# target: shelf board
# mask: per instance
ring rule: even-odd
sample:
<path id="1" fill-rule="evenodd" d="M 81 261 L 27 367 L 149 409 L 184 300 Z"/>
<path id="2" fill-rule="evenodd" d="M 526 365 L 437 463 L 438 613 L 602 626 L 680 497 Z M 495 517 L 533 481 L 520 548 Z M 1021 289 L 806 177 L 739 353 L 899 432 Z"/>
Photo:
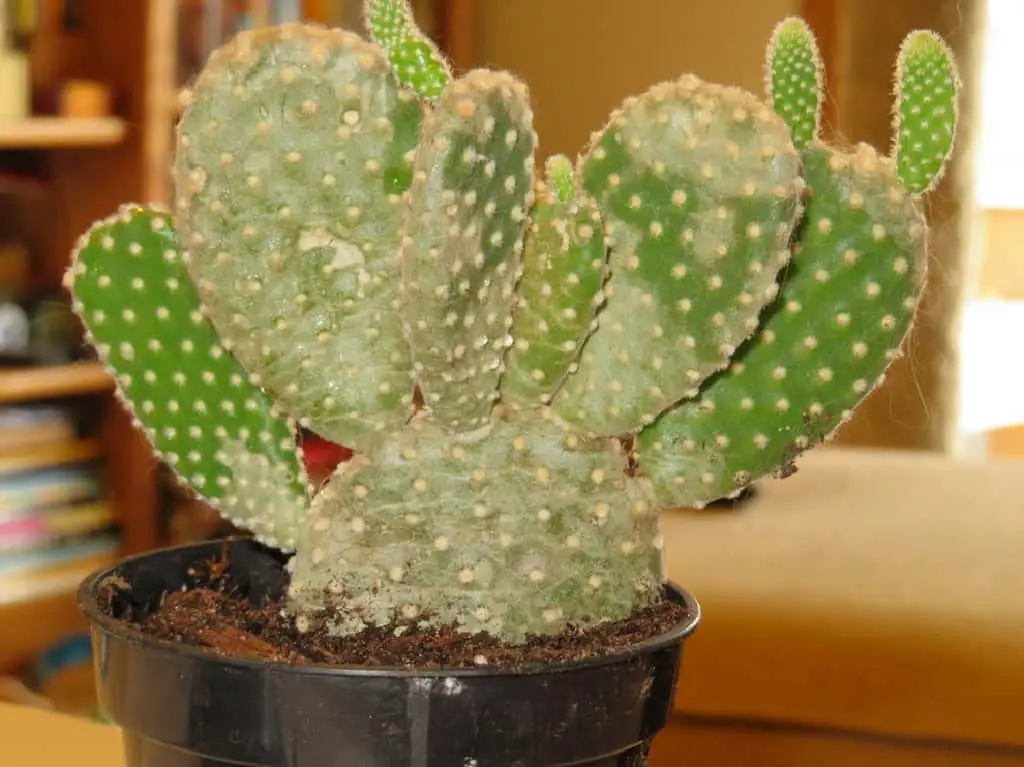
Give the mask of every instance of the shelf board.
<path id="1" fill-rule="evenodd" d="M 103 146 L 115 145 L 123 139 L 127 128 L 124 121 L 115 117 L 85 118 L 68 118 L 46 116 L 15 120 L 0 120 L 0 149 L 22 149 Z"/>
<path id="2" fill-rule="evenodd" d="M 95 362 L 77 362 L 64 365 L 32 367 L 0 368 L 0 403 L 21 402 L 31 400 L 73 396 L 110 391 L 113 387 L 113 382 L 102 364 Z"/>

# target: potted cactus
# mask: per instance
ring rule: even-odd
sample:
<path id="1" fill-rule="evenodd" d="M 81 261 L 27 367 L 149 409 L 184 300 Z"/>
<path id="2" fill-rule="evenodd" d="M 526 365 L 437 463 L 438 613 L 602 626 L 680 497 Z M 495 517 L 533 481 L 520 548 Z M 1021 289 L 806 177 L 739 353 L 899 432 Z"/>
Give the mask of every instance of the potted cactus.
<path id="1" fill-rule="evenodd" d="M 93 629 L 101 704 L 125 730 L 129 765 L 148 765 L 641 765 L 670 708 L 683 642 L 699 621 L 698 604 L 664 574 L 658 511 L 730 497 L 765 475 L 787 476 L 798 454 L 829 437 L 882 378 L 912 324 L 928 257 L 920 197 L 939 180 L 955 139 L 959 81 L 949 49 L 931 32 L 913 32 L 899 51 L 893 152 L 828 146 L 818 136 L 823 74 L 812 32 L 796 17 L 779 24 L 767 49 L 768 98 L 685 75 L 624 102 L 579 158 L 538 158 L 527 87 L 506 72 L 477 69 L 457 76 L 415 25 L 405 2 L 367 0 L 368 41 L 348 31 L 293 24 L 241 33 L 212 56 L 194 84 L 177 133 L 174 208 L 128 204 L 81 236 L 65 281 L 92 343 L 113 372 L 123 404 L 180 481 L 253 536 L 144 554 L 89 578 L 79 596 Z M 294 436 L 300 426 L 354 451 L 326 482 L 311 488 Z"/>

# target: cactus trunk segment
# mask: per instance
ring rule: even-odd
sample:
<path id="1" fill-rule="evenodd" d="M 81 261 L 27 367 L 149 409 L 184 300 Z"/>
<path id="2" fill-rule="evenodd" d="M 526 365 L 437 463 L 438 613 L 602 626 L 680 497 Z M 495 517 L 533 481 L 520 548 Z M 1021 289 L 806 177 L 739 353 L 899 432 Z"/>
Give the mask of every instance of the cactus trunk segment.
<path id="1" fill-rule="evenodd" d="M 119 395 L 160 455 L 195 493 L 218 508 L 232 522 L 247 528 L 262 542 L 288 550 L 294 547 L 308 508 L 306 483 L 292 428 L 222 345 L 200 310 L 198 298 L 181 259 L 178 238 L 167 211 L 128 204 L 110 218 L 96 223 L 79 241 L 64 283 L 74 296 L 74 307 L 87 329 L 89 340 L 115 375 Z"/>
<path id="2" fill-rule="evenodd" d="M 699 402 L 687 403 L 638 435 L 638 463 L 667 505 L 697 505 L 735 492 L 755 479 L 789 466 L 800 453 L 831 435 L 880 380 L 910 328 L 926 268 L 926 227 L 918 206 L 897 177 L 894 163 L 863 144 L 848 154 L 815 143 L 804 154 L 804 168 L 812 196 L 778 302 L 769 311 L 760 334 L 739 351 L 731 368 L 708 383 Z"/>
<path id="3" fill-rule="evenodd" d="M 371 38 L 386 51 L 396 77 L 400 83 L 413 89 L 425 99 L 434 99 L 441 94 L 451 78 L 449 65 L 434 43 L 417 26 L 413 12 L 407 0 L 367 0 L 364 6 L 364 15 Z"/>
<path id="4" fill-rule="evenodd" d="M 416 624 L 434 627 L 454 625 L 462 632 L 486 631 L 509 642 L 520 642 L 532 634 L 552 634 L 571 626 L 623 618 L 659 597 L 663 577 L 659 528 L 648 483 L 626 476 L 626 459 L 610 440 L 587 444 L 566 433 L 553 422 L 532 418 L 523 423 L 493 420 L 489 434 L 462 441 L 433 424 L 416 421 L 371 459 L 359 457 L 354 465 L 341 467 L 325 490 L 314 500 L 308 544 L 301 547 L 294 563 L 291 598 L 296 611 L 309 626 L 326 601 L 339 608 L 327 615 L 329 632 L 353 634 L 366 625 Z"/>
<path id="5" fill-rule="evenodd" d="M 398 88 L 380 49 L 345 31 L 289 25 L 242 33 L 212 58 L 196 83 L 181 124 L 174 172 L 178 192 L 177 217 L 201 299 L 223 341 L 282 408 L 322 435 L 359 450 L 369 450 L 386 429 L 398 428 L 410 415 L 412 399 L 411 365 L 394 306 L 402 196 L 412 181 L 412 150 L 417 142 L 423 110 L 415 94 Z"/>
<path id="6" fill-rule="evenodd" d="M 557 179 L 549 179 L 548 185 L 540 185 L 524 252 L 524 275 L 519 286 L 518 301 L 513 329 L 514 344 L 507 352 L 501 390 L 503 400 L 514 407 L 547 405 L 578 356 L 580 346 L 596 326 L 594 317 L 604 298 L 603 289 L 607 275 L 607 254 L 602 220 L 596 204 L 585 195 L 567 200 L 557 194 Z M 562 183 L 562 195 L 566 196 L 567 184 Z"/>
<path id="7" fill-rule="evenodd" d="M 767 67 L 768 90 L 773 108 L 786 122 L 790 130 L 794 146 L 801 151 L 818 136 L 821 114 L 821 105 L 824 88 L 824 72 L 819 50 L 812 32 L 804 20 L 796 17 L 790 17 L 778 24 L 773 32 L 768 46 Z"/>
<path id="8" fill-rule="evenodd" d="M 775 274 L 789 260 L 788 241 L 800 211 L 799 159 L 783 121 L 749 92 L 710 84 L 690 76 L 657 86 L 640 98 L 630 99 L 596 139 L 581 163 L 581 185 L 599 204 L 611 242 L 611 273 L 606 307 L 599 316 L 600 328 L 584 347 L 578 372 L 570 377 L 553 402 L 560 417 L 584 432 L 611 435 L 638 430 L 679 399 L 696 395 L 700 381 L 726 365 L 737 347 L 757 328 L 760 309 L 776 296 Z"/>
<path id="9" fill-rule="evenodd" d="M 932 189 L 940 180 L 954 144 L 958 115 L 957 103 L 960 79 L 951 51 L 945 42 L 933 32 L 919 31 L 907 36 L 898 55 L 896 72 L 895 135 L 893 151 L 899 176 L 911 193 L 921 195 Z"/>
<path id="10" fill-rule="evenodd" d="M 408 207 L 401 256 L 402 270 L 400 291 L 404 329 L 412 350 L 415 373 L 424 401 L 438 423 L 461 432 L 485 424 L 497 395 L 503 356 L 509 343 L 516 282 L 520 276 L 524 233 L 533 199 L 533 167 L 536 138 L 526 88 L 508 74 L 477 70 L 452 83 L 425 120 Z"/>

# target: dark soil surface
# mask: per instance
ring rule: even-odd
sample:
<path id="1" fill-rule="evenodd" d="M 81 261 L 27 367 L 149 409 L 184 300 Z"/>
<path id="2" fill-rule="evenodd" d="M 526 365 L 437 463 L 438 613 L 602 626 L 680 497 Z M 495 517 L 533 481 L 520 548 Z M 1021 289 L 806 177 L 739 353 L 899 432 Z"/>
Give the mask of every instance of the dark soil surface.
<path id="1" fill-rule="evenodd" d="M 129 611 L 119 616 L 151 636 L 208 649 L 225 656 L 295 664 L 312 663 L 354 666 L 384 666 L 422 669 L 490 667 L 512 670 L 526 666 L 567 662 L 616 653 L 669 630 L 687 617 L 685 606 L 666 600 L 635 614 L 632 618 L 583 630 L 569 630 L 557 636 L 536 637 L 519 647 L 506 646 L 488 636 L 460 634 L 451 628 L 428 630 L 411 629 L 397 637 L 392 629 L 369 629 L 356 636 L 339 638 L 328 636 L 322 624 L 300 634 L 292 620 L 282 614 L 282 604 L 275 602 L 259 606 L 254 604 L 245 586 L 233 577 L 231 563 L 222 557 L 194 562 L 186 590 L 167 593 L 155 611 Z M 106 585 L 101 599 L 110 613 L 127 583 L 114 578 Z"/>

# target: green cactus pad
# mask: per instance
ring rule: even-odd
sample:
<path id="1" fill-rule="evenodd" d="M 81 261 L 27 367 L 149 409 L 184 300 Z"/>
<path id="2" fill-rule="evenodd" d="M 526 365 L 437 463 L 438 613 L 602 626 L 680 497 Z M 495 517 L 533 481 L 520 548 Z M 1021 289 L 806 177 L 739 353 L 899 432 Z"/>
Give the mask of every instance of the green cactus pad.
<path id="1" fill-rule="evenodd" d="M 697 505 L 733 493 L 766 473 L 787 474 L 797 455 L 831 435 L 880 380 L 910 328 L 926 268 L 926 224 L 915 201 L 898 179 L 894 162 L 864 144 L 847 154 L 815 143 L 804 154 L 805 173 L 811 194 L 792 263 L 778 301 L 770 310 L 759 336 L 741 349 L 732 367 L 707 384 L 700 401 L 686 403 L 638 435 L 640 469 L 653 483 L 664 506 Z"/>
<path id="2" fill-rule="evenodd" d="M 309 505 L 304 474 L 292 426 L 249 381 L 247 373 L 219 343 L 214 330 L 200 311 L 198 298 L 180 258 L 179 242 L 167 211 L 128 204 L 110 218 L 96 223 L 79 241 L 64 283 L 74 297 L 74 307 L 87 329 L 89 340 L 116 377 L 118 393 L 163 460 L 176 470 L 182 481 L 236 524 L 250 529 L 260 541 L 288 550 L 294 547 Z"/>
<path id="3" fill-rule="evenodd" d="M 413 388 L 409 357 L 395 309 L 402 196 L 411 182 L 413 153 L 422 119 L 422 106 L 413 92 L 399 89 L 379 48 L 346 31 L 286 25 L 242 33 L 212 57 L 195 85 L 180 126 L 175 170 L 178 221 L 200 297 L 223 341 L 282 408 L 321 435 L 358 450 L 370 449 L 386 429 L 397 428 L 411 413 Z"/>
<path id="4" fill-rule="evenodd" d="M 564 155 L 554 155 L 545 162 L 545 168 L 547 185 L 555 194 L 556 199 L 563 203 L 571 203 L 575 199 L 577 192 L 576 186 L 575 169 L 571 160 Z"/>
<path id="5" fill-rule="evenodd" d="M 506 356 L 504 376 L 501 385 L 502 399 L 512 405 L 547 405 L 578 356 L 580 347 L 596 325 L 594 317 L 604 297 L 603 289 L 607 274 L 607 257 L 602 219 L 595 203 L 586 196 L 565 202 L 552 186 L 538 185 L 537 203 L 533 211 L 523 258 L 523 277 L 518 288 L 518 302 L 512 332 L 514 341 Z"/>
<path id="6" fill-rule="evenodd" d="M 382 47 L 387 54 L 396 77 L 400 83 L 413 89 L 424 98 L 433 99 L 441 94 L 451 78 L 449 65 L 434 43 L 417 27 L 413 12 L 407 0 L 366 0 L 364 8 L 367 28 L 372 39 Z"/>
<path id="7" fill-rule="evenodd" d="M 581 186 L 598 201 L 612 245 L 608 304 L 599 316 L 600 327 L 583 349 L 578 373 L 571 375 L 553 403 L 559 415 L 576 428 L 603 435 L 635 431 L 680 398 L 694 396 L 701 381 L 726 365 L 736 348 L 757 328 L 760 309 L 776 295 L 775 273 L 788 261 L 788 240 L 800 213 L 800 163 L 783 120 L 750 93 L 685 77 L 676 82 L 657 85 L 642 97 L 627 100 L 581 162 Z"/>
<path id="8" fill-rule="evenodd" d="M 916 31 L 907 36 L 899 52 L 896 71 L 895 138 L 894 152 L 898 173 L 905 186 L 914 194 L 924 194 L 938 184 L 944 172 L 944 168 L 954 146 L 958 119 L 958 99 L 960 79 L 951 51 L 945 42 L 932 31 Z"/>
<path id="9" fill-rule="evenodd" d="M 536 142 L 526 88 L 507 73 L 476 70 L 451 83 L 424 122 L 422 142 L 418 151 L 402 249 L 401 299 L 404 328 L 412 349 L 416 377 L 426 405 L 439 423 L 457 430 L 474 429 L 486 421 L 497 392 L 503 356 L 509 343 L 516 282 L 520 276 L 523 239 L 533 198 L 533 161 Z"/>
<path id="10" fill-rule="evenodd" d="M 820 124 L 824 74 L 819 50 L 812 31 L 803 19 L 791 16 L 778 24 L 772 34 L 768 48 L 767 63 L 767 85 L 773 108 L 785 121 L 789 127 L 794 145 L 800 151 L 817 138 Z"/>
<path id="11" fill-rule="evenodd" d="M 349 635 L 366 626 L 408 624 L 438 627 L 454 624 L 463 632 L 486 631 L 509 642 L 520 642 L 532 634 L 556 634 L 570 625 L 586 627 L 603 620 L 623 619 L 657 598 L 663 582 L 661 538 L 647 483 L 627 477 L 625 457 L 609 443 L 584 444 L 550 421 L 536 419 L 524 424 L 494 420 L 488 434 L 472 441 L 453 438 L 437 426 L 417 421 L 371 458 L 361 456 L 341 467 L 314 502 L 308 541 L 294 560 L 291 601 L 301 624 L 311 625 L 327 594 L 337 609 L 327 616 L 329 632 Z"/>

